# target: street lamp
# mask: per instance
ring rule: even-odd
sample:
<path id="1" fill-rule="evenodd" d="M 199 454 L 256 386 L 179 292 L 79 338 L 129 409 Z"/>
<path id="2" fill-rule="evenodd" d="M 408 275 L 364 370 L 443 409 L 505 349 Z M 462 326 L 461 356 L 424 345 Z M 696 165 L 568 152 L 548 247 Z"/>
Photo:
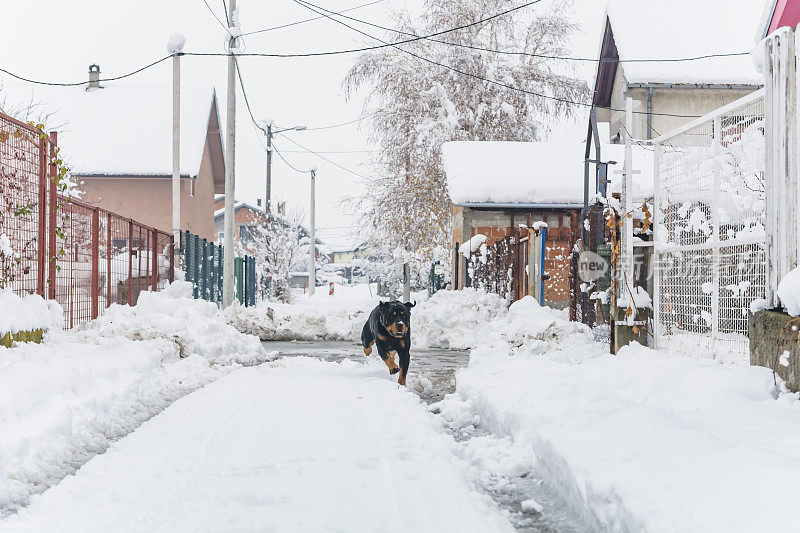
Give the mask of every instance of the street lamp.
<path id="1" fill-rule="evenodd" d="M 265 213 L 269 214 L 271 210 L 271 177 L 272 155 L 272 139 L 274 135 L 287 131 L 302 131 L 307 129 L 307 126 L 295 126 L 295 127 L 273 130 L 274 126 L 274 123 L 271 119 L 265 122 L 265 131 L 267 135 L 267 159 L 266 182 L 265 200 L 264 205 Z"/>

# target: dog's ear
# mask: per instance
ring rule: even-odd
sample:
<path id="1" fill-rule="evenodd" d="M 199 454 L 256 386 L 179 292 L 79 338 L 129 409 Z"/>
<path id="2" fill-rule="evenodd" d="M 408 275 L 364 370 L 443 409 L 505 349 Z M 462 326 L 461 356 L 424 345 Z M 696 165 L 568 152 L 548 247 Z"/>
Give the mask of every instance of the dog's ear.
<path id="1" fill-rule="evenodd" d="M 416 306 L 416 301 L 413 302 L 415 303 L 407 302 L 404 305 L 409 309 L 410 309 Z"/>
<path id="2" fill-rule="evenodd" d="M 385 302 L 381 301 L 380 300 L 378 308 L 382 310 L 384 308 L 385 304 Z"/>

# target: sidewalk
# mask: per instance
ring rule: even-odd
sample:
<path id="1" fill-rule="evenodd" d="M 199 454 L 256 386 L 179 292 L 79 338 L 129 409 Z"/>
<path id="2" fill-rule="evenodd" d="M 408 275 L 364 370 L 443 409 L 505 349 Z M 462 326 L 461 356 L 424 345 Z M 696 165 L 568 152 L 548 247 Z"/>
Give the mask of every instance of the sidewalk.
<path id="1" fill-rule="evenodd" d="M 241 369 L 180 400 L 122 440 L 46 493 L 32 497 L 30 506 L 0 523 L 0 531 L 322 531 L 351 531 L 478 532 L 511 530 L 510 526 L 488 497 L 473 489 L 453 453 L 453 440 L 438 430 L 435 421 L 412 392 L 398 388 L 377 359 L 365 365 L 345 361 L 340 364 L 297 358 Z"/>

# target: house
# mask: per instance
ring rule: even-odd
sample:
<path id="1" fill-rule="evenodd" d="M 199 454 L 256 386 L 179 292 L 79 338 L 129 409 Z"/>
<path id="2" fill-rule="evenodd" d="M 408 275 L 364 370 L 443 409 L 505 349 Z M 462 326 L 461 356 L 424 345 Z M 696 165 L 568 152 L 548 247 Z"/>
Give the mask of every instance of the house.
<path id="1" fill-rule="evenodd" d="M 81 106 L 71 106 L 68 111 L 74 118 L 59 141 L 62 148 L 69 156 L 73 175 L 81 184 L 84 201 L 138 220 L 160 230 L 172 232 L 172 113 L 171 90 L 166 88 L 120 87 L 110 85 L 102 89 L 81 92 Z M 213 198 L 215 193 L 224 192 L 224 156 L 216 94 L 213 89 L 184 87 L 181 101 L 181 228 L 208 239 L 214 239 Z"/>
<path id="2" fill-rule="evenodd" d="M 566 307 L 570 298 L 570 252 L 580 234 L 580 211 L 583 205 L 583 148 L 581 144 L 522 142 L 477 142 L 459 141 L 442 144 L 442 152 L 449 193 L 454 203 L 452 225 L 453 289 L 459 289 L 473 285 L 474 268 L 470 265 L 470 250 L 464 251 L 464 245 L 477 235 L 488 248 L 512 236 L 517 246 L 532 240 L 534 227 L 547 223 L 544 253 L 544 273 L 550 278 L 544 281 L 543 300 L 549 306 Z M 514 288 L 511 300 L 531 293 L 531 271 L 527 252 L 515 252 L 523 258 L 511 259 L 520 263 L 504 265 L 512 271 Z M 651 180 L 652 154 L 638 146 L 634 154 L 634 163 L 645 170 L 641 183 Z M 624 147 L 620 145 L 606 145 L 606 153 L 622 161 Z"/>
<path id="3" fill-rule="evenodd" d="M 649 139 L 673 129 L 755 91 L 763 85 L 763 78 L 756 69 L 749 55 L 763 10 L 763 3 L 758 0 L 672 0 L 668 1 L 640 0 L 610 0 L 607 9 L 593 96 L 596 121 L 610 123 L 611 142 L 621 142 L 625 114 L 626 98 L 631 97 L 635 114 L 631 135 L 638 139 Z M 745 54 L 688 61 L 657 61 L 663 60 L 733 53 Z"/>
<path id="4" fill-rule="evenodd" d="M 256 207 L 246 202 L 236 201 L 234 209 L 234 241 L 246 245 L 249 240 L 250 234 L 254 226 L 266 224 L 267 216 L 261 206 L 261 202 L 259 198 Z M 224 236 L 224 213 L 225 199 L 223 193 L 215 196 L 213 219 L 215 237 L 221 242 Z"/>
<path id="5" fill-rule="evenodd" d="M 45 122 L 49 128 L 57 130 L 60 153 L 82 193 L 79 197 L 82 201 L 131 218 L 165 232 L 172 232 L 172 87 L 135 86 L 110 82 L 101 88 L 67 87 L 3 87 L 10 97 L 21 102 L 29 99 L 34 103 L 20 119 Z M 216 93 L 212 87 L 183 86 L 181 98 L 181 228 L 207 238 L 213 238 L 213 195 L 224 191 L 224 158 Z"/>

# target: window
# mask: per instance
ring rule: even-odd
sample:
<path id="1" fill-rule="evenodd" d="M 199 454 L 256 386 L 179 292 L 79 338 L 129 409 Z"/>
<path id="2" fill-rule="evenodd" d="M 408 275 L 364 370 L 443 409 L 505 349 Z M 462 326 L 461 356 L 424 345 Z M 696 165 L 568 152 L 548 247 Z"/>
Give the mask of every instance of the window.
<path id="1" fill-rule="evenodd" d="M 189 191 L 190 197 L 195 197 L 195 189 L 196 179 L 190 178 L 189 183 Z"/>

